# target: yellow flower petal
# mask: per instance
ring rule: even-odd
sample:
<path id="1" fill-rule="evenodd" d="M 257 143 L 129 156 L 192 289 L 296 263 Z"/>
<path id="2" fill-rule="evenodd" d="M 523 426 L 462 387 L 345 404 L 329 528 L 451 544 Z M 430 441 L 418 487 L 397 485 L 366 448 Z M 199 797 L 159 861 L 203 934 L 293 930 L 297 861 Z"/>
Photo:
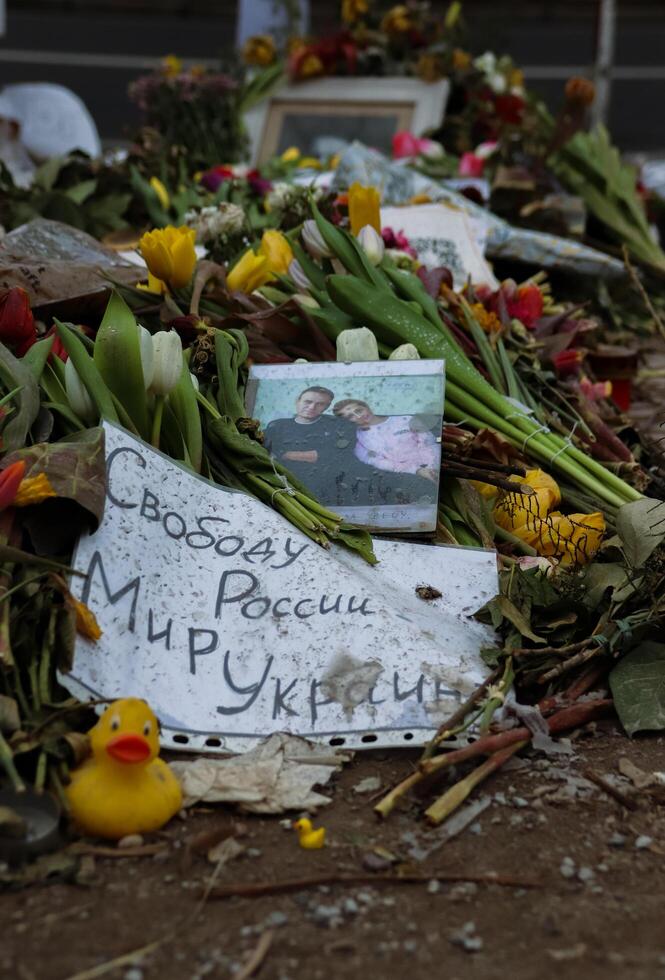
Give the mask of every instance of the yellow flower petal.
<path id="1" fill-rule="evenodd" d="M 196 231 L 183 225 L 179 228 L 168 226 L 163 229 L 156 229 L 143 235 L 139 243 L 139 247 L 150 273 L 157 279 L 168 284 L 172 288 L 177 289 L 186 286 L 191 280 L 197 261 L 194 246 Z"/>
<path id="2" fill-rule="evenodd" d="M 76 628 L 79 633 L 87 638 L 96 642 L 102 636 L 102 631 L 93 612 L 82 602 L 72 597 L 76 613 Z"/>
<path id="3" fill-rule="evenodd" d="M 380 214 L 380 195 L 377 188 L 364 186 L 355 181 L 349 189 L 348 200 L 349 219 L 352 233 L 355 237 L 364 226 L 371 225 L 380 235 L 381 231 Z"/>
<path id="4" fill-rule="evenodd" d="M 266 230 L 263 234 L 260 246 L 258 252 L 267 258 L 269 271 L 274 274 L 286 274 L 290 263 L 293 259 L 294 255 L 290 245 L 285 236 L 278 231 L 274 230 Z"/>
<path id="5" fill-rule="evenodd" d="M 45 473 L 41 473 L 35 476 L 23 479 L 12 504 L 17 507 L 23 507 L 40 503 L 44 500 L 50 498 L 58 496 Z"/>
<path id="6" fill-rule="evenodd" d="M 287 163 L 294 162 L 300 159 L 300 151 L 296 146 L 290 147 L 281 154 L 281 160 Z"/>
<path id="7" fill-rule="evenodd" d="M 227 275 L 227 285 L 230 290 L 250 293 L 269 280 L 271 276 L 267 256 L 255 254 L 250 248 L 235 265 Z"/>
<path id="8" fill-rule="evenodd" d="M 167 211 L 170 206 L 170 198 L 165 186 L 158 178 L 154 176 L 150 178 L 150 185 L 157 196 L 162 207 Z"/>

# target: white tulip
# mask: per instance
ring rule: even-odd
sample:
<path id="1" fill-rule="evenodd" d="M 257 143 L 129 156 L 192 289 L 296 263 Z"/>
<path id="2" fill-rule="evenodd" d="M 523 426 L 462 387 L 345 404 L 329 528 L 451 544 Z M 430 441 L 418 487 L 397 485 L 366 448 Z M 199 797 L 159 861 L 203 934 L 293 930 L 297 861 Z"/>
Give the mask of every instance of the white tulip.
<path id="1" fill-rule="evenodd" d="M 309 308 L 319 308 L 320 304 L 311 296 L 303 293 L 297 293 L 292 296 L 292 299 L 302 306 Z"/>
<path id="2" fill-rule="evenodd" d="M 90 424 L 97 420 L 99 413 L 95 404 L 77 372 L 71 359 L 69 357 L 65 364 L 65 385 L 68 402 L 72 410 L 83 423 Z"/>
<path id="3" fill-rule="evenodd" d="M 379 265 L 383 258 L 385 253 L 385 246 L 381 235 L 370 225 L 365 225 L 359 232 L 357 236 L 357 240 L 364 251 L 370 263 L 375 266 Z"/>
<path id="4" fill-rule="evenodd" d="M 152 336 L 148 330 L 143 326 L 139 326 L 140 355 L 145 389 L 147 390 L 151 387 L 154 369 L 153 346 Z"/>
<path id="5" fill-rule="evenodd" d="M 317 226 L 316 222 L 312 219 L 309 219 L 304 222 L 302 230 L 302 237 L 305 247 L 312 257 L 318 260 L 333 257 L 334 253 L 327 246 Z"/>
<path id="6" fill-rule="evenodd" d="M 376 338 L 372 331 L 365 327 L 342 330 L 336 341 L 337 362 L 370 361 L 379 361 L 379 353 Z"/>
<path id="7" fill-rule="evenodd" d="M 411 360 L 420 359 L 420 356 L 415 346 L 411 343 L 405 343 L 394 349 L 390 354 L 388 360 Z"/>
<path id="8" fill-rule="evenodd" d="M 152 338 L 153 348 L 153 373 L 151 385 L 152 392 L 159 397 L 165 397 L 176 387 L 182 370 L 182 346 L 180 338 L 175 330 L 157 332 Z"/>
<path id="9" fill-rule="evenodd" d="M 311 286 L 311 283 L 299 262 L 295 259 L 293 259 L 288 266 L 288 273 L 293 282 L 300 291 L 307 292 Z"/>
<path id="10" fill-rule="evenodd" d="M 190 372 L 190 377 L 192 385 L 195 391 L 198 392 L 200 391 L 200 385 L 198 377 L 194 374 Z"/>

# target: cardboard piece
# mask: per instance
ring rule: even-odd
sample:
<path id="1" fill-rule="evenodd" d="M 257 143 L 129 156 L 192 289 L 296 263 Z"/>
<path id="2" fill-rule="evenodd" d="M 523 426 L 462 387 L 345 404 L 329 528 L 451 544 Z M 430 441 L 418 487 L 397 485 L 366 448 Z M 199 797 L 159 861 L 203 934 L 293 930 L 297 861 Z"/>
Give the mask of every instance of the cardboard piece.
<path id="1" fill-rule="evenodd" d="M 246 751 L 271 733 L 284 731 L 335 746 L 351 748 L 424 743 L 438 726 L 481 681 L 486 671 L 477 651 L 492 640 L 492 633 L 470 617 L 498 591 L 495 552 L 376 540 L 377 567 L 338 547 L 324 552 L 274 511 L 247 495 L 222 489 L 200 478 L 114 425 L 105 422 L 108 478 L 106 512 L 97 533 L 80 538 L 73 564 L 88 576 L 72 578 L 71 589 L 94 610 L 104 634 L 97 643 L 78 637 L 72 673 L 61 678 L 66 687 L 83 698 L 137 696 L 147 699 L 161 720 L 164 744 L 185 750 Z M 432 585 L 442 596 L 427 602 L 415 593 L 418 585 Z"/>

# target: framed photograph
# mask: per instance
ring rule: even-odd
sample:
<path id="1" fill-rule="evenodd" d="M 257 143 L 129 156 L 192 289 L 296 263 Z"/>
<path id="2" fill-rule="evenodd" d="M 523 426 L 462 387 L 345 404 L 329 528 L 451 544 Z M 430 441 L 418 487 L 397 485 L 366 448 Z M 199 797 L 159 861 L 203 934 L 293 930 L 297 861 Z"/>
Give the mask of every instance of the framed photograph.
<path id="1" fill-rule="evenodd" d="M 276 461 L 283 465 L 325 505 L 349 522 L 377 532 L 429 532 L 436 528 L 444 396 L 444 362 L 440 360 L 416 360 L 272 365 L 253 365 L 250 369 L 246 398 L 248 415 L 260 420 L 266 447 Z"/>
<path id="2" fill-rule="evenodd" d="M 246 114 L 245 119 L 249 137 L 252 164 L 258 165 L 291 146 L 297 146 L 304 155 L 324 155 L 356 139 L 373 148 L 390 153 L 392 137 L 397 131 L 408 130 L 418 135 L 442 124 L 449 87 L 447 80 L 430 83 L 411 78 L 365 78 L 349 77 L 320 79 L 284 87 Z"/>

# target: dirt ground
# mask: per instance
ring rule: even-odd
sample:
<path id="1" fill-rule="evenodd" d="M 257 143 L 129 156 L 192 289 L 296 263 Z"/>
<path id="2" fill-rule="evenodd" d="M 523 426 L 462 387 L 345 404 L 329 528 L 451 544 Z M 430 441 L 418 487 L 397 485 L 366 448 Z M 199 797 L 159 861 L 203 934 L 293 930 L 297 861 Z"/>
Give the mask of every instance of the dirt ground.
<path id="1" fill-rule="evenodd" d="M 412 801 L 382 823 L 374 816 L 370 794 L 358 794 L 353 788 L 369 776 L 379 776 L 384 789 L 413 769 L 417 751 L 358 753 L 331 785 L 332 802 L 315 820 L 327 828 L 327 845 L 320 851 L 304 851 L 279 817 L 244 816 L 224 807 L 195 811 L 144 842 L 161 845 L 160 853 L 139 857 L 79 856 L 77 878 L 0 893 L 0 976 L 22 980 L 59 980 L 105 976 L 127 980 L 195 980 L 249 976 L 254 953 L 263 962 L 250 974 L 265 980 L 362 980 L 373 976 L 489 980 L 493 978 L 630 978 L 636 980 L 665 977 L 665 937 L 662 896 L 665 891 L 665 831 L 658 787 L 638 791 L 617 773 L 622 756 L 649 773 L 665 769 L 663 737 L 627 739 L 608 722 L 576 734 L 573 756 L 530 755 L 525 766 L 497 774 L 475 793 L 492 800 L 482 814 L 455 838 L 441 844 L 441 832 L 422 823 L 423 801 Z M 421 884 L 340 884 L 256 898 L 201 899 L 214 867 L 201 850 L 203 832 L 233 833 L 246 850 L 222 868 L 217 882 L 270 882 L 327 872 L 375 875 L 408 870 L 427 877 Z M 474 876 L 492 872 L 525 880 L 523 885 L 436 883 L 436 873 Z M 588 771 L 607 778 L 638 803 L 631 811 L 581 776 Z M 109 970 L 108 962 L 131 953 Z M 437 842 L 440 846 L 423 858 L 423 852 Z M 144 954 L 134 951 L 155 942 Z"/>

